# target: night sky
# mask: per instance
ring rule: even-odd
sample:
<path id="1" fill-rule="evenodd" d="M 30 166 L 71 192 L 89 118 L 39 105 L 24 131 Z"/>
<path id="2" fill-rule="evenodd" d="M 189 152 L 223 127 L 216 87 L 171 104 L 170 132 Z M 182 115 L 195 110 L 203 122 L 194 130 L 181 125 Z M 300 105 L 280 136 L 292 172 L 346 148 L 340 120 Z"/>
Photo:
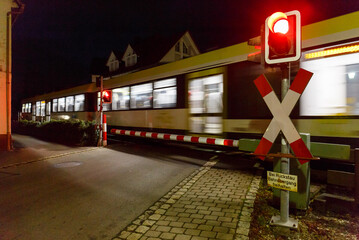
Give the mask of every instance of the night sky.
<path id="1" fill-rule="evenodd" d="M 297 10 L 301 11 L 303 25 L 359 10 L 359 0 L 353 0 L 264 0 L 260 1 L 222 0 L 90 0 L 83 1 L 74 0 L 21 0 L 25 5 L 25 12 L 18 18 L 13 27 L 13 83 L 12 87 L 13 97 L 13 110 L 17 111 L 20 107 L 20 99 L 90 82 L 90 64 L 93 58 L 107 58 L 112 49 L 123 50 L 135 37 L 147 37 L 158 33 L 165 34 L 171 34 L 189 30 L 201 51 L 222 47 L 246 41 L 250 38 L 259 35 L 260 25 L 264 23 L 266 17 L 276 11 L 285 11 Z"/>

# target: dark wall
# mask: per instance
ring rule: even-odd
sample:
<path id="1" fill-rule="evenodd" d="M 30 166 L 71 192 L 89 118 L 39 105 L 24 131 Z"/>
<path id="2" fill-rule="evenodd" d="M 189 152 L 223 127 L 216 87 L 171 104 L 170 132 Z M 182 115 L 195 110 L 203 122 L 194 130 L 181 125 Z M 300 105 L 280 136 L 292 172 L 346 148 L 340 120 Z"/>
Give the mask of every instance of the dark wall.
<path id="1" fill-rule="evenodd" d="M 266 72 L 260 64 L 249 62 L 240 62 L 228 66 L 228 76 L 227 83 L 228 83 L 227 92 L 228 100 L 227 119 L 259 119 L 272 118 L 272 115 L 269 110 L 254 83 L 255 79 L 265 72 L 267 78 L 279 99 L 281 99 L 280 92 L 281 94 L 281 72 L 279 67 L 273 68 L 266 68 Z M 291 115 L 298 116 L 298 104 L 297 104 Z M 295 73 L 293 70 L 292 77 Z"/>

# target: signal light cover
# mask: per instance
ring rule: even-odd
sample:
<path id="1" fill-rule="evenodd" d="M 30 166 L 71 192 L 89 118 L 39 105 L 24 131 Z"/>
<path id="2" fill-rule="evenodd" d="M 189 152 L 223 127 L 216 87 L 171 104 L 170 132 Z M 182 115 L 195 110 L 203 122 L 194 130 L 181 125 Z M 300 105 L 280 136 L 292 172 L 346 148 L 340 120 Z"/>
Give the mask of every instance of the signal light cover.
<path id="1" fill-rule="evenodd" d="M 301 53 L 301 31 L 300 14 L 297 10 L 285 13 L 280 12 L 276 12 L 266 19 L 265 26 L 265 41 L 264 48 L 265 56 L 264 56 L 266 64 L 274 64 L 287 62 L 291 62 L 299 60 Z"/>

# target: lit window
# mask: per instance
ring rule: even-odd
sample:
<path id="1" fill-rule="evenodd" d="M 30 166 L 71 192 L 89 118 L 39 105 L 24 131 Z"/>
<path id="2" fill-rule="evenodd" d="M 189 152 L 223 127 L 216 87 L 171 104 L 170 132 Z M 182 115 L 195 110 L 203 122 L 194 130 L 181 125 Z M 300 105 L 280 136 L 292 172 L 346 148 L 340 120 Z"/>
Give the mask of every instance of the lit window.
<path id="1" fill-rule="evenodd" d="M 190 119 L 190 123 L 191 132 L 199 133 L 218 134 L 222 134 L 222 125 L 223 101 L 222 97 L 223 93 L 223 75 L 216 75 L 207 77 L 191 80 L 189 83 L 189 90 L 188 94 L 189 98 L 189 107 L 191 115 Z"/>
<path id="2" fill-rule="evenodd" d="M 36 102 L 33 106 L 32 104 L 32 113 L 33 117 L 36 116 Z M 33 120 L 35 120 L 34 117 Z"/>
<path id="3" fill-rule="evenodd" d="M 145 83 L 147 84 L 143 84 L 134 86 L 131 87 L 131 98 L 130 102 L 131 108 L 135 109 L 138 108 L 150 108 L 152 105 L 152 83 Z"/>
<path id="4" fill-rule="evenodd" d="M 69 112 L 74 111 L 74 96 L 70 96 L 66 97 L 66 112 Z"/>
<path id="5" fill-rule="evenodd" d="M 28 103 L 27 106 L 27 112 L 30 113 L 31 113 L 31 103 Z"/>
<path id="6" fill-rule="evenodd" d="M 61 97 L 63 98 L 59 98 L 58 101 L 58 112 L 62 112 L 65 111 L 65 97 Z"/>
<path id="7" fill-rule="evenodd" d="M 50 115 L 51 113 L 51 101 L 50 101 L 46 103 L 46 115 Z"/>
<path id="8" fill-rule="evenodd" d="M 53 99 L 52 102 L 53 103 L 52 106 L 52 112 L 57 112 L 58 108 L 58 99 Z"/>
<path id="9" fill-rule="evenodd" d="M 129 109 L 129 99 L 130 101 L 129 92 L 129 87 L 124 87 L 120 88 L 114 89 L 112 91 L 112 110 L 125 110 Z"/>
<path id="10" fill-rule="evenodd" d="M 76 95 L 75 98 L 75 103 L 74 110 L 77 111 L 84 111 L 85 97 L 85 95 L 83 94 L 79 94 L 81 95 Z"/>
<path id="11" fill-rule="evenodd" d="M 172 79 L 168 79 L 154 82 L 154 96 L 153 102 L 154 108 L 171 108 L 176 107 L 177 100 L 177 96 L 176 79 L 174 78 Z"/>
<path id="12" fill-rule="evenodd" d="M 305 116 L 327 116 L 350 115 L 359 115 L 359 53 L 353 53 L 344 55 L 322 58 L 315 59 L 308 61 L 304 61 L 301 63 L 301 67 L 314 73 L 300 100 L 300 115 Z"/>
<path id="13" fill-rule="evenodd" d="M 203 80 L 201 79 L 196 79 L 189 82 L 189 97 L 190 113 L 194 114 L 198 113 L 202 113 L 204 112 L 203 103 L 204 97 Z"/>
<path id="14" fill-rule="evenodd" d="M 42 102 L 38 101 L 36 103 L 36 116 L 40 116 L 41 112 L 41 107 L 40 109 L 41 105 L 41 103 Z"/>
<path id="15" fill-rule="evenodd" d="M 25 113 L 27 109 L 26 108 L 26 104 L 22 104 L 22 112 Z M 26 109 L 26 110 L 25 111 L 25 109 Z"/>
<path id="16" fill-rule="evenodd" d="M 46 104 L 46 102 L 45 101 L 41 101 L 41 105 L 39 106 L 41 106 L 40 111 L 41 116 L 45 116 Z"/>

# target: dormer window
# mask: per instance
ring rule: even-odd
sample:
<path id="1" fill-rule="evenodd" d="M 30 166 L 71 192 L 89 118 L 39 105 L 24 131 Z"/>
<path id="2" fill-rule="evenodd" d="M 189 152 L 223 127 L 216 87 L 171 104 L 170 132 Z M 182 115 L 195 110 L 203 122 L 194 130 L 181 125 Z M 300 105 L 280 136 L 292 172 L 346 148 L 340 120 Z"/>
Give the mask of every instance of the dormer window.
<path id="1" fill-rule="evenodd" d="M 126 67 L 129 67 L 135 65 L 137 62 L 137 56 L 134 52 L 130 52 L 126 57 L 125 64 Z"/>
<path id="2" fill-rule="evenodd" d="M 180 42 L 178 42 L 175 46 L 175 50 L 176 52 L 180 52 Z"/>
<path id="3" fill-rule="evenodd" d="M 183 54 L 187 54 L 188 56 L 189 53 L 188 49 L 185 43 L 183 41 Z"/>
<path id="4" fill-rule="evenodd" d="M 128 55 L 126 58 L 126 62 L 125 63 L 126 67 L 129 67 L 135 65 L 137 62 L 137 55 L 135 54 L 130 54 L 132 55 Z"/>
<path id="5" fill-rule="evenodd" d="M 112 72 L 117 71 L 119 68 L 119 62 L 118 60 L 114 60 L 110 62 L 109 67 L 109 71 Z"/>

